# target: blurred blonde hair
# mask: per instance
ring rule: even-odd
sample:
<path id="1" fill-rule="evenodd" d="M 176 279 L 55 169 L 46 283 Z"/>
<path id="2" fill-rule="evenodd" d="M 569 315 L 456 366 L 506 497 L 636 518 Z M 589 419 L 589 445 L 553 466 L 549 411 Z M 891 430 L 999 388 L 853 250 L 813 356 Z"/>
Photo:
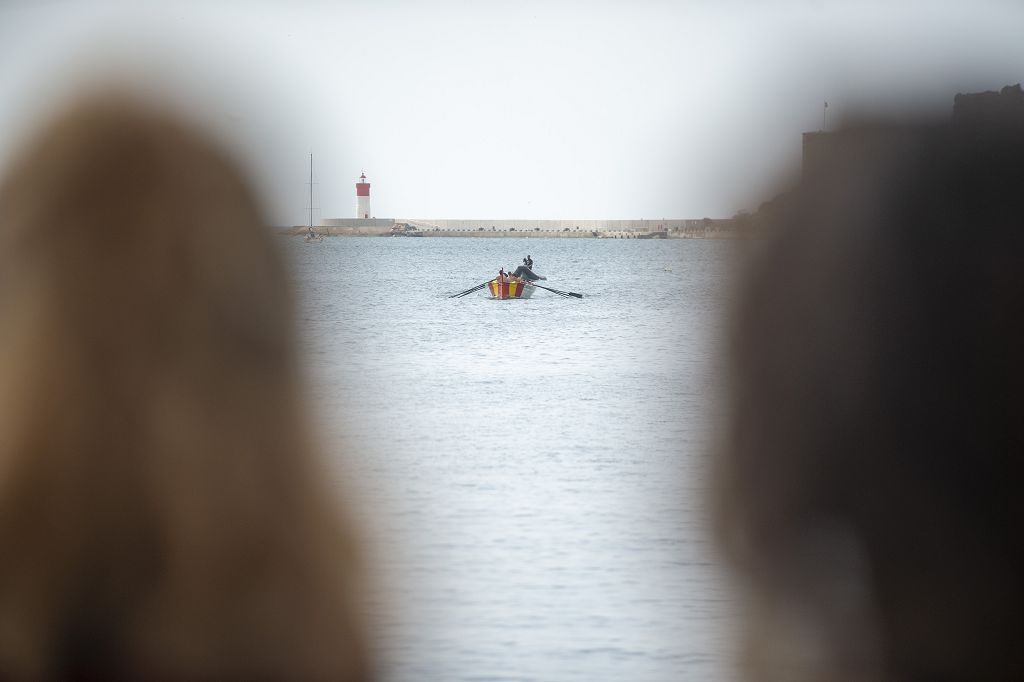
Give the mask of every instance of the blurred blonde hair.
<path id="1" fill-rule="evenodd" d="M 208 140 L 144 105 L 117 97 L 99 97 L 79 104 L 53 122 L 12 168 L 0 197 L 0 676 L 18 678 L 66 676 L 188 678 L 236 677 L 355 680 L 369 677 L 359 606 L 355 543 L 321 477 L 303 407 L 289 281 L 281 257 L 240 171 Z"/>

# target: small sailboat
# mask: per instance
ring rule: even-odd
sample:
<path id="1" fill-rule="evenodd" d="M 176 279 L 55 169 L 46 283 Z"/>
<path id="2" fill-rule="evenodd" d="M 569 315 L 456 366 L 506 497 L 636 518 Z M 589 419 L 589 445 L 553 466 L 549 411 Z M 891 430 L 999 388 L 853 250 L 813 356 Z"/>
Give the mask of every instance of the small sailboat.
<path id="1" fill-rule="evenodd" d="M 310 152 L 310 178 L 309 185 L 310 189 L 309 200 L 309 222 L 304 241 L 308 243 L 318 243 L 323 241 L 323 236 L 319 234 L 314 230 L 313 223 L 313 154 Z"/>

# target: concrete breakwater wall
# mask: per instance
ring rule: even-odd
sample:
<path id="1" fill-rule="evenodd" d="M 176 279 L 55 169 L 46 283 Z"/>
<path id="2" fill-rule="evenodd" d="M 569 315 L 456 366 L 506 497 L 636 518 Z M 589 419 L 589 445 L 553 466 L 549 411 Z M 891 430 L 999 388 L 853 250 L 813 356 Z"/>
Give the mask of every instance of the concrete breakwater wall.
<path id="1" fill-rule="evenodd" d="M 396 219 L 396 222 L 408 224 L 424 231 L 461 232 L 477 232 L 482 231 L 501 232 L 506 231 L 579 232 L 606 231 L 629 232 L 651 232 L 683 229 L 688 226 L 695 227 L 703 220 L 673 219 L 588 220 L 580 219 L 561 219 L 555 220 L 531 219 L 415 219 Z"/>
<path id="2" fill-rule="evenodd" d="M 575 220 L 481 219 L 326 219 L 314 228 L 318 233 L 330 236 L 385 236 L 394 235 L 417 236 L 501 237 L 618 238 L 700 238 L 729 237 L 734 230 L 734 220 L 704 219 Z M 285 234 L 300 234 L 307 230 L 306 225 L 282 229 Z"/>

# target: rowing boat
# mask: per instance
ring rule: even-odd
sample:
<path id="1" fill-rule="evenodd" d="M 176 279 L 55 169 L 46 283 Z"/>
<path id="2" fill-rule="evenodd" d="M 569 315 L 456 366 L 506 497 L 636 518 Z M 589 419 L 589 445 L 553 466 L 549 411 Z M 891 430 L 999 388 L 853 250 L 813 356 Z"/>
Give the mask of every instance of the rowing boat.
<path id="1" fill-rule="evenodd" d="M 518 299 L 527 299 L 532 296 L 536 288 L 524 280 L 515 278 L 511 278 L 504 281 L 497 279 L 488 282 L 488 288 L 492 298 L 501 300 Z"/>

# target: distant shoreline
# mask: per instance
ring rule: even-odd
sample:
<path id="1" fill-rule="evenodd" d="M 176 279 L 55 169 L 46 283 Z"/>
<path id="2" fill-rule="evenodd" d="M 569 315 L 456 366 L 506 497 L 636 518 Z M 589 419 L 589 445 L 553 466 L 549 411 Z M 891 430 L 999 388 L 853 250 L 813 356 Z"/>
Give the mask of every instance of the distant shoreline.
<path id="1" fill-rule="evenodd" d="M 329 237 L 351 237 L 452 238 L 561 238 L 584 239 L 731 239 L 741 236 L 731 221 L 715 220 L 714 225 L 656 231 L 626 230 L 551 230 L 532 229 L 482 230 L 415 229 L 399 224 L 390 227 L 370 226 L 344 226 L 324 225 L 312 227 L 316 234 Z M 285 236 L 304 236 L 308 233 L 309 226 L 278 227 L 278 233 Z"/>
<path id="2" fill-rule="evenodd" d="M 650 219 L 567 219 L 443 218 L 369 218 L 330 218 L 321 220 L 319 225 L 312 227 L 317 233 L 326 236 L 386 236 L 431 237 L 518 238 L 528 237 L 549 238 L 603 238 L 636 239 L 697 238 L 730 238 L 742 231 L 738 220 L 705 218 L 693 219 L 668 218 Z M 283 234 L 302 235 L 308 231 L 308 226 L 297 225 L 280 229 Z"/>

